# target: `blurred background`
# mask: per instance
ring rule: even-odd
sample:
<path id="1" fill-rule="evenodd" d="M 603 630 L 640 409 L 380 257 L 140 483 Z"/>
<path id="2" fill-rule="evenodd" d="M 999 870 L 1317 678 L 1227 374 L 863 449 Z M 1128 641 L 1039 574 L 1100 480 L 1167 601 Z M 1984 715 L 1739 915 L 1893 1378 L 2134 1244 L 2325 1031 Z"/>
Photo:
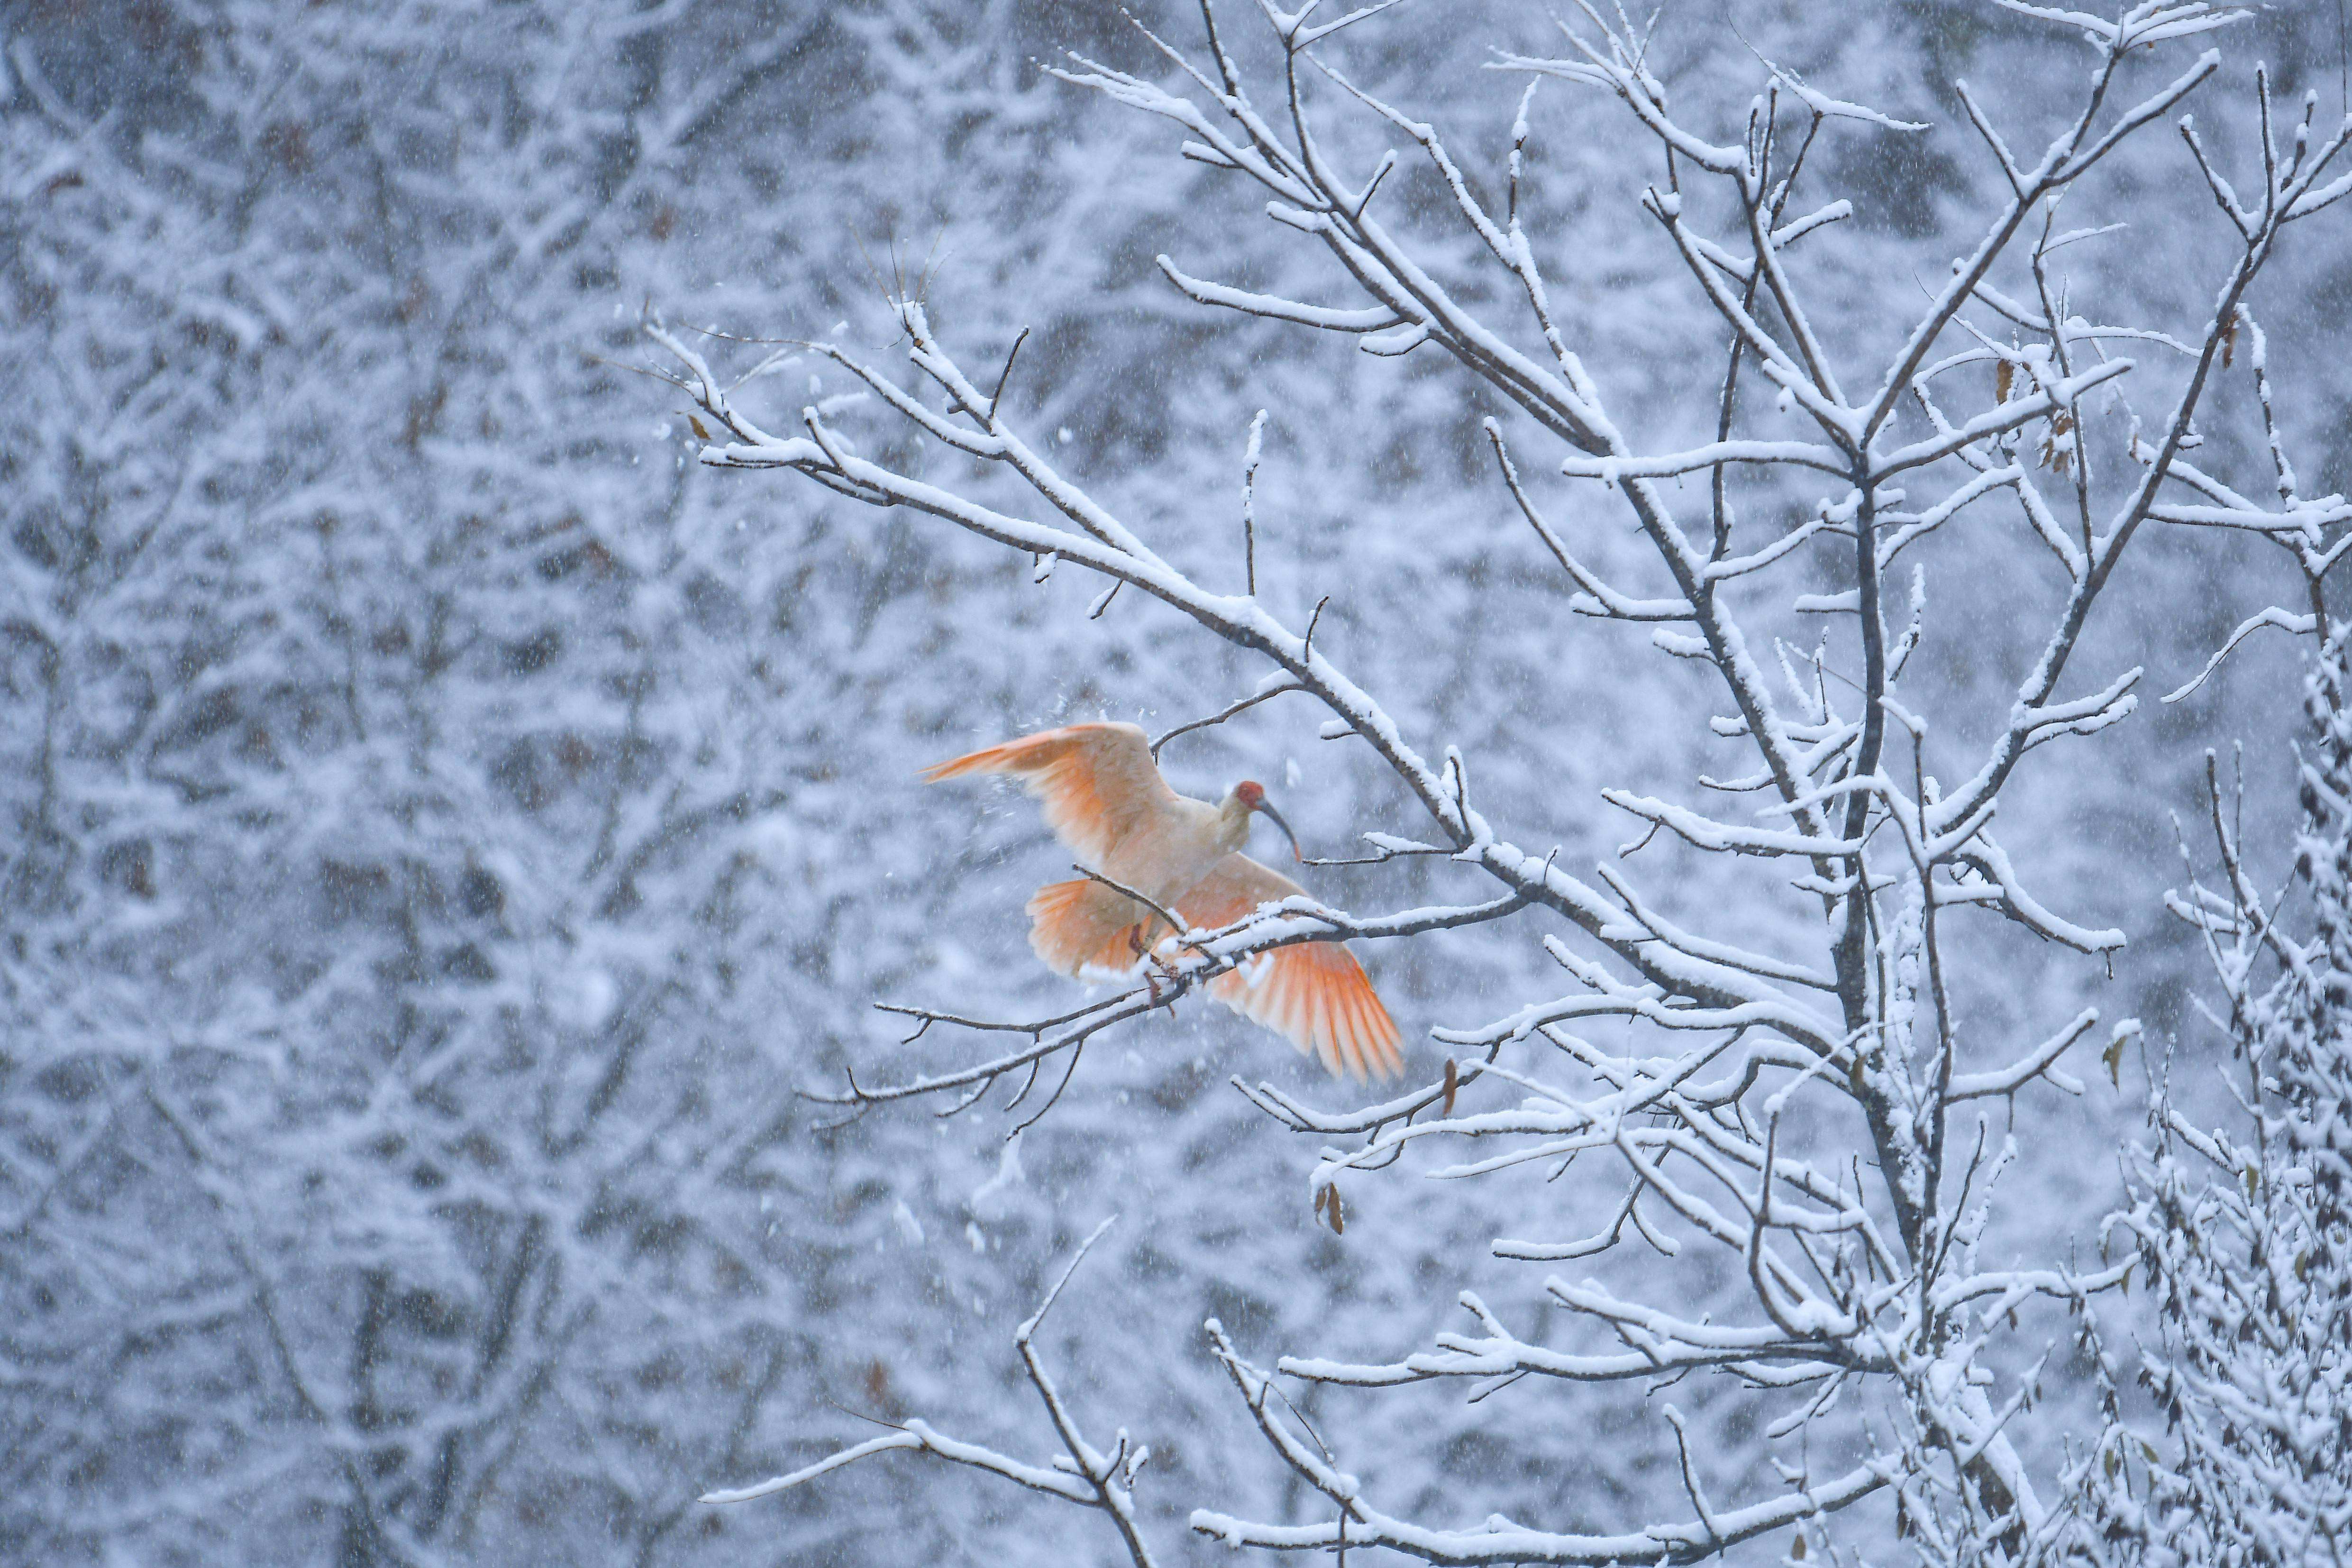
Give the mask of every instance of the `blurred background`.
<path id="1" fill-rule="evenodd" d="M 1052 1563 L 1112 1561 L 1113 1539 L 1080 1511 L 902 1456 L 730 1511 L 693 1499 L 804 1463 L 909 1414 L 1041 1462 L 1053 1447 L 1009 1341 L 1073 1240 L 1122 1215 L 1042 1336 L 1089 1427 L 1152 1445 L 1142 1496 L 1171 1560 L 1207 1560 L 1186 1511 L 1307 1518 L 1202 1347 L 1211 1314 L 1250 1352 L 1395 1360 L 1455 1325 L 1465 1285 L 1540 1339 L 1542 1271 L 1486 1256 L 1494 1234 L 1585 1235 L 1613 1182 L 1359 1183 L 1342 1240 L 1307 1212 L 1313 1147 L 1263 1121 L 1225 1083 L 1238 1072 L 1330 1106 L 1356 1099 L 1227 1014 L 1192 1007 L 1097 1046 L 1055 1113 L 1013 1146 L 996 1110 L 889 1107 L 847 1123 L 798 1090 L 971 1060 L 983 1045 L 939 1031 L 907 1047 L 877 999 L 1022 1017 L 1067 1003 L 1026 950 L 1021 900 L 1066 863 L 1017 795 L 919 785 L 920 764 L 1069 717 L 1174 724 L 1251 690 L 1261 672 L 1138 595 L 1087 619 L 1098 585 L 784 477 L 702 471 L 677 398 L 640 375 L 639 311 L 746 338 L 831 336 L 895 363 L 886 295 L 922 278 L 940 336 L 976 367 L 1034 328 L 1007 398 L 1036 441 L 1180 566 L 1237 587 L 1240 455 L 1252 413 L 1270 410 L 1258 504 L 1263 596 L 1294 623 L 1329 595 L 1319 638 L 1429 753 L 1457 743 L 1500 830 L 1581 870 L 1639 835 L 1597 798 L 1605 784 L 1689 801 L 1697 771 L 1734 769 L 1702 671 L 1568 610 L 1568 586 L 1509 505 L 1477 432 L 1494 402 L 1450 365 L 1191 307 L 1152 267 L 1348 304 L 1342 279 L 1235 181 L 1177 158 L 1178 133 L 1042 75 L 1064 48 L 1159 78 L 1165 65 L 1109 3 L 23 0 L 0 12 L 0 1562 L 36 1563 Z M 2004 1061 L 2088 1003 L 2145 1018 L 2183 1081 L 2210 1078 L 2195 953 L 2162 911 L 2210 748 L 2244 743 L 2247 835 L 2273 873 L 2290 853 L 2298 647 L 2256 639 L 2193 698 L 2161 706 L 2240 618 L 2295 592 L 2285 563 L 2240 542 L 2144 532 L 2072 678 L 2085 690 L 2142 664 L 2144 707 L 2120 729 L 2040 754 L 2003 805 L 2006 844 L 2043 903 L 2133 943 L 2106 969 L 1985 931 L 1961 984 L 1969 1049 Z M 1988 208 L 1993 174 L 1949 87 L 1971 79 L 2017 144 L 2038 145 L 2082 91 L 2088 55 L 2063 31 L 1959 0 L 1841 6 L 1676 0 L 1651 57 L 1691 123 L 1732 141 L 1769 54 L 1827 90 L 1935 127 L 1826 137 L 1808 178 L 1859 212 L 1800 253 L 1837 352 L 1874 363 Z M 1709 434 L 1719 332 L 1634 197 L 1658 170 L 1617 105 L 1556 81 L 1537 97 L 1526 209 L 1572 339 L 1638 446 L 1661 450 Z M 1451 1387 L 1300 1401 L 1391 1511 L 1610 1531 L 1687 1505 L 1643 1391 L 1521 1386 L 1472 1407 Z M 1927 766 L 1964 777 L 2044 634 L 2054 575 L 2009 522 L 1970 519 L 1934 542 L 1914 702 L 1936 714 Z M 2201 331 L 2230 237 L 2176 138 L 2158 128 L 2070 198 L 2067 225 L 2133 226 L 2066 253 L 2074 310 L 2187 335 Z M 1357 80 L 1435 123 L 1490 191 L 1521 84 L 1490 51 L 1565 52 L 1542 6 L 1421 0 L 1327 46 Z M 2352 250 L 2326 217 L 2296 233 L 2255 296 L 2306 494 L 2352 486 Z M 1259 777 L 1318 854 L 1416 825 L 1398 787 L 1280 701 L 1171 745 L 1167 771 L 1197 795 Z M 2038 1252 L 2092 1250 L 2142 1092 L 2077 1061 L 2084 1099 L 2022 1102 L 2009 1199 Z M 1427 1073 L 1433 1026 L 1476 1026 L 1561 989 L 1534 916 L 1366 954 Z M 2244 167 L 2252 62 L 2339 110 L 2338 16 L 2312 4 L 2255 14 L 2195 103 L 2209 142 Z M 1820 915 L 1782 887 L 1652 844 L 1628 866 L 1651 898 L 1726 939 L 1807 952 Z M 1717 1502 L 1775 1485 L 1755 1401 L 1685 1386 Z M 1549 480 L 1539 498 L 1589 561 L 1636 586 L 1657 581 L 1612 497 Z M 1407 162 L 1387 195 L 1437 270 L 1508 320 L 1426 173 Z M 1323 871 L 1317 893 L 1366 912 L 1480 890 L 1457 867 Z M 2269 487 L 2242 374 L 2219 395 L 2203 460 L 2252 495 Z M 836 370 L 790 357 L 743 395 L 771 427 L 853 387 Z M 877 451 L 990 490 L 845 403 L 837 416 Z M 1744 525 L 1777 534 L 1811 498 L 1747 489 Z M 1365 168 L 1388 139 L 1333 101 L 1333 144 Z M 1256 11 L 1229 0 L 1226 34 L 1247 69 L 1267 64 Z M 1139 0 L 1138 16 L 1191 47 L 1192 7 Z M 1884 1557 L 1889 1523 L 1863 1509 L 1840 1530 Z M 1757 597 L 1758 634 L 1821 635 Z"/>

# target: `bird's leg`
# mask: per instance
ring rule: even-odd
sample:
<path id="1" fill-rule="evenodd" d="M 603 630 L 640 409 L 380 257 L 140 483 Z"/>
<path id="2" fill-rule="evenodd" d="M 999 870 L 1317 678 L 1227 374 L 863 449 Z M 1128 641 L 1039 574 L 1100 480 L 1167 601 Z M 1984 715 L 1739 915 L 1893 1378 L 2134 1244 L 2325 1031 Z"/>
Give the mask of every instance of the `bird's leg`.
<path id="1" fill-rule="evenodd" d="M 1128 926 L 1125 933 L 1131 952 L 1142 966 L 1147 984 L 1150 1005 L 1156 1007 L 1161 1004 L 1160 986 L 1161 974 L 1144 942 L 1146 931 L 1145 922 L 1139 921 Z"/>
<path id="2" fill-rule="evenodd" d="M 1163 980 L 1174 984 L 1177 979 L 1172 966 L 1157 956 L 1145 942 L 1152 921 L 1137 921 L 1127 929 L 1129 948 L 1142 963 L 1150 1001 L 1151 1006 L 1170 1005 L 1172 1013 L 1173 993 L 1164 998 L 1160 988 Z"/>

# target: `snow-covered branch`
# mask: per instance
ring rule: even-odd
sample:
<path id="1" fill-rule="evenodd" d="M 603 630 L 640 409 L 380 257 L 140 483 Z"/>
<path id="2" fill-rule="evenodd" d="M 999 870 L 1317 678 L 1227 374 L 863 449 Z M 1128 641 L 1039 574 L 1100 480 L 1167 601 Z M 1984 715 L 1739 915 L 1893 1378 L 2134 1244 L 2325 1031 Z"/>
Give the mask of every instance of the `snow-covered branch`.
<path id="1" fill-rule="evenodd" d="M 821 1476 L 877 1454 L 908 1450 L 925 1453 L 1070 1502 L 1102 1510 L 1112 1521 L 1127 1555 L 1137 1568 L 1155 1568 L 1156 1562 L 1139 1525 L 1131 1492 L 1138 1474 L 1150 1458 L 1150 1447 L 1133 1445 L 1124 1428 L 1118 1432 L 1112 1450 L 1104 1451 L 1086 1437 L 1034 1344 L 1036 1331 L 1088 1252 L 1118 1219 L 1114 1216 L 1102 1222 L 1078 1246 L 1034 1312 L 1017 1328 L 1013 1340 L 1028 1377 L 1066 1450 L 1046 1466 L 1033 1465 L 983 1447 L 944 1436 L 922 1420 L 910 1418 L 896 1432 L 841 1449 L 803 1468 L 743 1488 L 709 1491 L 700 1500 L 704 1504 L 723 1505 L 751 1501 L 796 1488 Z"/>

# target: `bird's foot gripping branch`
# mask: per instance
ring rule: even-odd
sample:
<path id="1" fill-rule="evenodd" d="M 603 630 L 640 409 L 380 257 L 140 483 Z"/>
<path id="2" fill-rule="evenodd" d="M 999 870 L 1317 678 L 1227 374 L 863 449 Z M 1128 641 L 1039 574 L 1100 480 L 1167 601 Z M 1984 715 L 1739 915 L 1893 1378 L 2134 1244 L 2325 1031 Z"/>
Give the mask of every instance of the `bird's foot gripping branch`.
<path id="1" fill-rule="evenodd" d="M 1643 826 L 1785 880 L 1772 942 L 1685 926 L 1614 867 L 1589 880 L 1517 844 L 1473 802 L 1474 759 L 1430 740 L 1256 597 L 1252 426 L 1232 594 L 1182 573 L 1021 434 L 1003 405 L 1012 363 L 976 378 L 936 339 L 921 302 L 892 300 L 909 384 L 831 343 L 811 346 L 871 391 L 878 416 L 1015 482 L 1015 510 L 877 461 L 818 407 L 771 434 L 685 336 L 646 322 L 720 469 L 792 471 L 854 501 L 912 511 L 1050 563 L 1154 597 L 1265 667 L 1265 685 L 1202 723 L 1298 692 L 1371 749 L 1428 822 L 1421 838 L 1374 837 L 1372 860 L 1443 856 L 1488 881 L 1487 899 L 1370 920 L 1338 913 L 1239 853 L 1254 802 L 1185 801 L 1169 790 L 1139 731 L 1088 725 L 1005 743 L 937 772 L 1007 771 L 1031 783 L 1081 867 L 1032 901 L 1037 951 L 1058 970 L 1118 973 L 1122 991 L 1059 1016 L 1008 1025 L 902 1006 L 916 1020 L 1028 1036 L 1019 1050 L 884 1089 L 851 1082 L 845 1103 L 945 1094 L 958 1110 L 1009 1079 L 1021 1107 L 1048 1070 L 1066 1087 L 1089 1039 L 1202 988 L 1340 1066 L 1380 1076 L 1399 1062 L 1392 1026 L 1340 943 L 1525 918 L 1569 984 L 1493 1021 L 1434 1031 L 1454 1054 L 1426 1084 L 1360 1110 L 1320 1110 L 1268 1084 L 1243 1089 L 1276 1122 L 1328 1142 L 1309 1184 L 1337 1228 L 1339 1182 L 1402 1169 L 1414 1143 L 1471 1151 L 1423 1173 L 1459 1181 L 1531 1165 L 1559 1176 L 1535 1234 L 1494 1239 L 1499 1257 L 1551 1266 L 1644 1246 L 1667 1260 L 1709 1253 L 1747 1286 L 1744 1314 L 1698 1313 L 1674 1289 L 1631 1300 L 1588 1279 L 1547 1273 L 1541 1289 L 1591 1341 L 1558 1349 L 1464 1293 L 1471 1328 L 1380 1365 L 1299 1354 L 1262 1372 L 1213 1326 L 1213 1345 L 1277 1463 L 1324 1502 L 1320 1523 L 1267 1523 L 1203 1508 L 1192 1526 L 1229 1545 L 1312 1552 L 1375 1545 L 1434 1563 L 1690 1563 L 1782 1529 L 1826 1544 L 1830 1515 L 1876 1496 L 1930 1562 L 2021 1564 L 2084 1551 L 2077 1468 L 2036 1473 L 2013 1438 L 2055 1334 L 2097 1339 L 2092 1302 L 2129 1271 L 1981 1251 L 2014 1142 L 1997 1126 L 2020 1094 L 2083 1089 L 2061 1062 L 2077 1041 L 2132 1037 L 2087 1009 L 2013 1041 L 1966 1024 L 1952 922 L 1997 920 L 2100 963 L 2125 941 L 2045 908 L 1992 830 L 1999 802 L 2032 752 L 2105 731 L 2135 711 L 2137 668 L 2067 683 L 2100 597 L 2146 521 L 2252 530 L 2294 553 L 2310 605 L 2260 624 L 2324 633 L 2325 585 L 2352 508 L 2303 498 L 2275 439 L 2276 510 L 2185 459 L 2242 335 L 2266 416 L 2272 395 L 2249 293 L 2289 228 L 2352 192 L 2335 166 L 2349 133 L 2282 117 L 2255 73 L 2259 195 L 2242 197 L 2183 120 L 2184 176 L 2208 184 L 2233 238 L 2201 329 L 2105 321 L 2057 258 L 2107 231 L 2058 227 L 2058 205 L 2132 137 L 2176 112 L 2221 68 L 2218 53 L 2184 53 L 2243 15 L 2200 4 L 2142 4 L 2106 18 L 2004 1 L 2090 58 L 2087 85 L 2040 151 L 2018 152 L 1964 82 L 1954 90 L 1983 149 L 1992 215 L 1958 261 L 1925 257 L 1909 276 L 1940 279 L 1875 359 L 1818 330 L 1803 253 L 1832 245 L 1850 197 L 1802 204 L 1822 138 L 1867 132 L 1847 170 L 1923 128 L 1835 98 L 1767 61 L 1748 121 L 1717 142 L 1671 110 L 1644 37 L 1588 8 L 1558 58 L 1506 58 L 1528 81 L 1487 204 L 1437 131 L 1357 87 L 1342 57 L 1376 5 L 1326 19 L 1259 5 L 1278 65 L 1261 100 L 1202 4 L 1198 50 L 1151 38 L 1167 68 L 1154 79 L 1073 57 L 1055 75 L 1177 127 L 1182 156 L 1263 195 L 1267 218 L 1328 259 L 1335 305 L 1280 298 L 1160 269 L 1195 304 L 1341 335 L 1373 355 L 1437 354 L 1510 417 L 1487 420 L 1497 505 L 1525 519 L 1597 631 L 1570 620 L 1548 637 L 1609 635 L 1618 622 L 1709 672 L 1729 711 L 1687 721 L 1750 754 L 1699 806 L 1623 787 L 1601 797 Z M 1459 1377 L 1478 1399 L 1517 1384 L 1670 1383 L 1705 1372 L 1764 1405 L 1783 1484 L 1749 1501 L 1712 1497 L 1675 1407 L 1662 1408 L 1688 1508 L 1601 1534 L 1413 1521 L 1383 1510 L 1286 1407 L 1283 1379 L 1363 1388 Z M 1554 79 L 1613 99 L 1650 153 L 1637 196 L 1718 348 L 1701 445 L 1657 453 L 1635 446 L 1552 299 L 1520 202 L 1538 85 Z M 1924 563 L 1950 536 L 2010 518 L 2001 572 L 2045 576 L 2058 605 L 2017 662 L 2028 671 L 1972 753 L 1906 673 L 1935 626 Z M 1647 584 L 1606 581 L 1549 515 L 1577 491 L 1624 512 L 1654 558 Z M 1469 249 L 1427 243 L 1382 190 L 1403 158 L 1422 159 Z M 1395 143 L 1365 169 L 1343 171 L 1317 125 L 1334 104 Z M 1806 1456 L 1842 1399 L 1874 1412 L 1827 1473 Z M 1770 637 L 1765 601 L 1832 626 L 1810 653 Z M 1110 1507 L 1092 1449 L 1043 1489 Z M 974 1462 L 914 1427 L 888 1446 Z M 1739 517 L 1759 516 L 1808 500 L 1777 536 Z M 1356 1009 L 1309 1015 L 1287 1000 L 1313 994 Z M 1112 1507 L 1137 1563 L 1148 1551 Z"/>

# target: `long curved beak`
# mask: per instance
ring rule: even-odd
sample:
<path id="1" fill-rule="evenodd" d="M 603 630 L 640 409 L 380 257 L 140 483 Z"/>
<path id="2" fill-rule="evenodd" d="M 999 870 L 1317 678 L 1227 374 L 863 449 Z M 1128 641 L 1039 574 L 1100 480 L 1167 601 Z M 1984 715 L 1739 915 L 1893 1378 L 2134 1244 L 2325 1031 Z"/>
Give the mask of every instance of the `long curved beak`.
<path id="1" fill-rule="evenodd" d="M 1255 810 L 1267 816 L 1288 837 L 1293 848 L 1295 860 L 1303 863 L 1303 853 L 1294 832 L 1286 822 L 1272 805 L 1261 799 Z"/>

